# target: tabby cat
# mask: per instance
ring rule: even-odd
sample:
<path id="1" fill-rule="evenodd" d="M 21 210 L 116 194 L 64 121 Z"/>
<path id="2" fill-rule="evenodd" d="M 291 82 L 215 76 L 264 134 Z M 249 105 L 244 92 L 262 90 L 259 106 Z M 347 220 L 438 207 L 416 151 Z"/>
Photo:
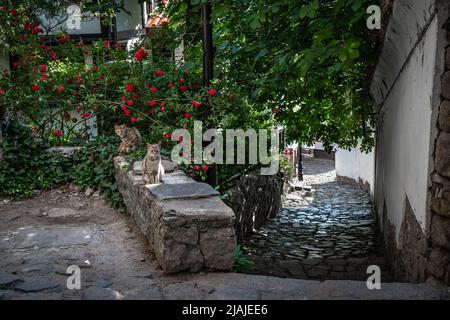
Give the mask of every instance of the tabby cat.
<path id="1" fill-rule="evenodd" d="M 161 163 L 161 157 L 160 153 L 161 143 L 157 144 L 147 144 L 147 154 L 144 158 L 142 165 L 142 175 L 145 182 L 151 184 L 155 184 L 161 181 L 164 174 L 164 168 Z"/>
<path id="2" fill-rule="evenodd" d="M 115 130 L 116 134 L 120 137 L 122 142 L 121 143 L 119 147 L 119 153 L 129 153 L 136 150 L 140 145 L 142 139 L 140 134 L 137 128 L 132 127 L 128 127 L 127 128 L 125 124 L 121 125 L 115 125 Z"/>

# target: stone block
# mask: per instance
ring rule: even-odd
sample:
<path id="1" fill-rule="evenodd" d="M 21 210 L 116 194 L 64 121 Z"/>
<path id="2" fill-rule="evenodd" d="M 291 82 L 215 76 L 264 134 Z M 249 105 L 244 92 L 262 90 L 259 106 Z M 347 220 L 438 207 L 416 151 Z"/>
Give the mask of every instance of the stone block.
<path id="1" fill-rule="evenodd" d="M 122 195 L 128 211 L 137 223 L 141 232 L 146 236 L 158 262 L 165 273 L 172 273 L 184 271 L 196 272 L 204 268 L 228 270 L 234 265 L 234 254 L 236 243 L 233 226 L 234 222 L 234 212 L 220 200 L 216 191 L 205 183 L 198 183 L 188 177 L 181 170 L 176 170 L 176 166 L 172 167 L 173 171 L 167 174 L 160 185 L 147 185 L 137 182 L 140 163 L 135 161 L 132 170 L 128 171 L 129 166 L 124 159 L 117 157 L 115 161 L 117 186 Z"/>
<path id="2" fill-rule="evenodd" d="M 220 194 L 216 191 L 209 185 L 205 183 L 200 183 L 194 182 L 192 183 L 172 184 L 168 184 L 148 185 L 147 187 L 151 194 L 160 200 L 172 199 L 189 198 L 200 198 L 205 197 L 216 196 Z"/>
<path id="3" fill-rule="evenodd" d="M 430 273 L 434 276 L 440 279 L 444 279 L 445 278 L 450 261 L 450 252 L 436 248 L 431 251 L 430 256 L 428 261 L 427 270 Z"/>
<path id="4" fill-rule="evenodd" d="M 450 48 L 447 48 L 446 53 L 446 67 L 449 71 L 450 69 Z"/>
<path id="5" fill-rule="evenodd" d="M 440 130 L 447 132 L 450 132 L 450 100 L 444 100 L 440 108 L 439 117 L 438 122 L 439 120 L 439 126 Z"/>
<path id="6" fill-rule="evenodd" d="M 438 138 L 436 143 L 435 162 L 436 171 L 442 175 L 446 177 L 450 177 L 450 133 L 441 132 Z"/>
<path id="7" fill-rule="evenodd" d="M 212 228 L 207 230 L 206 232 L 200 233 L 200 237 L 199 242 L 202 254 L 203 252 L 205 267 L 210 268 L 227 270 L 232 268 L 234 264 L 234 253 L 236 242 L 233 228 L 227 227 L 229 228 Z M 217 254 L 219 252 L 222 254 Z"/>
<path id="8" fill-rule="evenodd" d="M 178 169 L 178 167 L 175 163 L 165 160 L 161 160 L 161 163 L 164 168 L 165 173 L 171 173 Z"/>
<path id="9" fill-rule="evenodd" d="M 442 78 L 442 95 L 444 99 L 450 100 L 450 69 L 449 71 L 445 72 Z"/>
<path id="10" fill-rule="evenodd" d="M 434 215 L 432 219 L 431 226 L 431 238 L 433 245 L 443 248 L 450 251 L 450 218 L 443 217 L 438 215 Z"/>

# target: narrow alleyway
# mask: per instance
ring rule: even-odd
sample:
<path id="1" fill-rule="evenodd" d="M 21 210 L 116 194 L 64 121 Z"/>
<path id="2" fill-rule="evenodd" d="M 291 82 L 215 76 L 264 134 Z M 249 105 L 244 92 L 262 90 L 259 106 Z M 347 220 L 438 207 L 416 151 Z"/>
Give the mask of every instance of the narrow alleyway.
<path id="1" fill-rule="evenodd" d="M 336 181 L 336 174 L 334 168 L 334 161 L 304 157 L 304 181 L 301 185 L 303 189 L 292 192 L 286 196 L 283 207 L 279 215 L 267 225 L 246 240 L 244 247 L 246 257 L 255 262 L 254 268 L 242 271 L 246 273 L 270 275 L 285 277 L 321 279 L 343 279 L 362 280 L 367 279 L 367 265 L 377 265 L 381 267 L 383 280 L 388 282 L 389 276 L 384 263 L 384 259 L 377 253 L 376 232 L 376 224 L 372 204 L 368 195 L 357 186 Z"/>

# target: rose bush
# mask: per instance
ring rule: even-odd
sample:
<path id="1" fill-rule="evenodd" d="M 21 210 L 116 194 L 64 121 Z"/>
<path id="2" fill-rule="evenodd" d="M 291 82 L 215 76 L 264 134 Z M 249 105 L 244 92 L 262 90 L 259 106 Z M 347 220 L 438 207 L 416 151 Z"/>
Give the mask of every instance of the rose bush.
<path id="1" fill-rule="evenodd" d="M 205 125 L 223 129 L 228 128 L 266 127 L 271 125 L 271 116 L 257 114 L 247 101 L 246 108 L 242 108 L 243 103 L 230 87 L 226 87 L 216 82 L 209 87 L 202 87 L 200 63 L 187 62 L 182 64 L 166 57 L 164 48 L 175 48 L 170 42 L 169 29 L 159 28 L 148 30 L 147 35 L 130 50 L 126 50 L 121 44 L 102 39 L 88 43 L 64 33 L 49 35 L 19 4 L 17 8 L 3 7 L 0 13 L 0 25 L 8 29 L 2 37 L 13 57 L 12 70 L 3 72 L 0 81 L 0 106 L 6 107 L 11 115 L 33 129 L 35 135 L 54 144 L 79 145 L 92 138 L 92 130 L 97 129 L 98 136 L 112 136 L 114 125 L 124 123 L 139 128 L 145 142 L 153 143 L 162 142 L 165 154 L 181 139 L 172 135 L 173 130 L 181 128 L 192 130 L 194 121 L 202 120 Z M 204 179 L 209 168 L 206 164 L 193 164 L 182 167 L 195 178 Z M 241 166 L 234 169 L 224 168 L 218 171 L 225 177 L 235 173 Z M 136 153 L 142 158 L 144 148 Z"/>

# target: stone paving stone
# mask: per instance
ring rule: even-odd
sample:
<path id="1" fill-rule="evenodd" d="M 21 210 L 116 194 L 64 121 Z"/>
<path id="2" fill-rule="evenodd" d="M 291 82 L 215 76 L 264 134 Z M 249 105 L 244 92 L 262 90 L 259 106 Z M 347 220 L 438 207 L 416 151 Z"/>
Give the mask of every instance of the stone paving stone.
<path id="1" fill-rule="evenodd" d="M 51 282 L 36 282 L 26 281 L 15 286 L 15 289 L 27 293 L 45 291 L 43 290 L 53 289 L 59 286 L 60 286 L 60 284 Z"/>
<path id="2" fill-rule="evenodd" d="M 0 288 L 2 288 L 12 284 L 16 282 L 21 280 L 20 278 L 10 273 L 2 271 L 0 271 Z"/>
<path id="3" fill-rule="evenodd" d="M 167 199 L 190 198 L 197 198 L 215 196 L 220 194 L 216 191 L 209 185 L 205 183 L 199 183 L 195 182 L 193 183 L 171 184 L 167 184 L 149 185 L 148 188 L 151 193 L 158 198 L 162 200 Z"/>
<path id="4" fill-rule="evenodd" d="M 366 270 L 368 263 L 367 257 L 377 256 L 376 239 L 376 223 L 372 204 L 368 195 L 362 190 L 356 186 L 336 181 L 334 161 L 319 159 L 305 159 L 305 168 L 304 185 L 310 186 L 310 190 L 302 188 L 287 195 L 279 214 L 265 226 L 246 239 L 244 243 L 244 252 L 247 258 L 263 265 L 254 267 L 261 274 L 267 274 L 288 277 L 308 277 L 326 279 L 341 279 L 347 265 L 349 272 L 347 278 L 363 279 L 367 277 Z M 306 275 L 301 274 L 298 269 L 288 268 L 284 262 L 296 260 L 304 267 Z M 275 263 L 278 267 L 268 268 L 267 263 Z M 243 270 L 253 274 L 258 272 Z M 265 258 L 272 257 L 270 262 Z M 270 273 L 263 272 L 270 269 Z M 256 259 L 258 256 L 265 259 Z"/>
<path id="5" fill-rule="evenodd" d="M 61 227 L 25 227 L 17 229 L 11 236 L 7 234 L 0 234 L 0 250 L 9 250 L 35 248 L 46 248 L 81 245 L 87 244 L 91 241 L 93 230 L 91 227 Z"/>

